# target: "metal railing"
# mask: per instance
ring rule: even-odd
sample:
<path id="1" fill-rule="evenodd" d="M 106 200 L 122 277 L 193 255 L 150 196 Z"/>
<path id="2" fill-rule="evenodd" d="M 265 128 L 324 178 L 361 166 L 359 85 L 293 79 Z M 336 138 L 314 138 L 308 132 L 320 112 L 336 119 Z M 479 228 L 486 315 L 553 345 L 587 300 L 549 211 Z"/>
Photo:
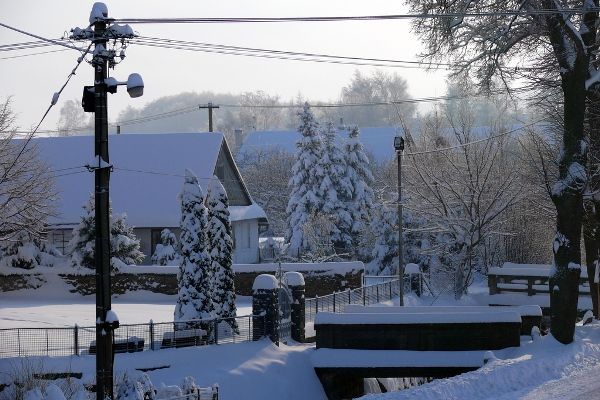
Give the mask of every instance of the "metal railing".
<path id="1" fill-rule="evenodd" d="M 264 316 L 247 315 L 234 318 L 157 323 L 133 324 L 120 325 L 114 332 L 114 349 L 116 353 L 132 352 L 201 345 L 249 342 L 258 336 L 263 336 L 265 332 L 258 332 L 265 325 L 260 323 Z M 0 329 L 0 358 L 35 356 L 61 356 L 95 354 L 96 327 L 75 327 L 53 328 L 18 328 Z M 188 329 L 177 329 L 182 325 L 198 328 Z"/>
<path id="2" fill-rule="evenodd" d="M 306 299 L 305 304 L 305 323 L 310 324 L 314 322 L 315 316 L 318 312 L 344 312 L 345 305 L 352 304 L 372 305 L 399 297 L 399 279 L 394 279 L 381 283 L 369 285 L 354 289 L 333 293 L 325 296 Z M 410 288 L 410 281 L 408 277 L 404 278 L 404 289 Z"/>

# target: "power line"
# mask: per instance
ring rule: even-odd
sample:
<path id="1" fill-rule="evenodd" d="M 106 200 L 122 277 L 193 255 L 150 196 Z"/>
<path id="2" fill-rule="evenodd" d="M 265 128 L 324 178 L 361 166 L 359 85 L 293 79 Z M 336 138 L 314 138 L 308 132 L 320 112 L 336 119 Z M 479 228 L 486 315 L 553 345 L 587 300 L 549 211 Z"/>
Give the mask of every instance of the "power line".
<path id="1" fill-rule="evenodd" d="M 194 23 L 206 24 L 225 23 L 275 23 L 298 22 L 336 22 L 359 21 L 371 21 L 394 20 L 418 19 L 453 18 L 476 17 L 519 16 L 537 16 L 561 14 L 586 14 L 600 11 L 600 7 L 592 7 L 588 8 L 577 8 L 543 9 L 529 11 L 517 10 L 493 11 L 480 11 L 432 13 L 424 13 L 380 15 L 350 16 L 323 16 L 301 17 L 214 17 L 164 18 L 118 18 L 110 21 L 124 23 L 147 24 L 162 24 L 166 23 L 171 24 Z"/>
<path id="2" fill-rule="evenodd" d="M 64 43 L 60 40 L 50 39 L 25 31 L 19 29 L 0 22 L 0 26 L 28 36 L 33 37 L 46 42 L 72 49 L 73 49 L 83 53 L 84 49 L 68 44 Z M 88 49 L 89 51 L 89 46 Z"/>
<path id="3" fill-rule="evenodd" d="M 176 40 L 148 37 L 139 37 L 132 42 L 138 45 L 179 50 L 242 56 L 262 58 L 328 63 L 388 67 L 411 68 L 420 68 L 424 65 L 448 68 L 453 64 L 446 63 L 422 62 L 424 61 L 371 58 L 300 52 L 260 48 L 246 47 L 219 44 Z"/>
<path id="4" fill-rule="evenodd" d="M 459 144 L 458 145 L 435 149 L 430 150 L 420 151 L 409 153 L 405 153 L 405 155 L 410 156 L 422 155 L 435 153 L 458 149 L 495 139 L 506 136 L 537 124 L 547 119 L 546 116 L 535 121 L 507 131 L 481 139 Z"/>
<path id="5" fill-rule="evenodd" d="M 0 180 L 0 183 L 4 181 L 9 173 L 15 165 L 26 149 L 26 148 L 38 130 L 40 126 L 48 114 L 51 109 L 57 102 L 60 96 L 60 95 L 71 79 L 75 74 L 77 69 L 84 59 L 84 57 L 89 51 L 91 47 L 92 43 L 90 44 L 80 57 L 79 57 L 75 66 L 69 74 L 65 82 L 58 91 L 54 93 L 50 104 L 46 110 L 42 117 L 36 126 L 31 133 L 27 136 L 21 149 L 8 168 L 4 172 L 3 176 Z"/>
<path id="6" fill-rule="evenodd" d="M 40 52 L 24 54 L 13 56 L 4 57 L 0 57 L 0 60 L 4 60 L 11 59 L 26 57 L 39 55 L 53 53 L 67 51 L 71 49 L 59 49 L 57 50 L 52 50 Z"/>

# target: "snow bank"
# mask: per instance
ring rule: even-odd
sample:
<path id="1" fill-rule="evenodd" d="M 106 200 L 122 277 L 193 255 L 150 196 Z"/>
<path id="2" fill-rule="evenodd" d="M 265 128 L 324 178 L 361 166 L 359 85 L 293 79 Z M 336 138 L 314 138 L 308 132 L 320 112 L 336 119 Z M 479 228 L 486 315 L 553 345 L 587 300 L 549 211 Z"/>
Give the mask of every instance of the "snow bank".
<path id="1" fill-rule="evenodd" d="M 450 400 L 482 400 L 487 399 L 508 400 L 526 398 L 532 400 L 553 398 L 557 399 L 596 398 L 599 388 L 597 377 L 600 360 L 600 323 L 595 323 L 575 329 L 575 342 L 563 346 L 550 335 L 538 338 L 534 341 L 521 343 L 521 347 L 495 351 L 496 360 L 492 360 L 478 370 L 450 378 L 436 380 L 421 386 L 397 392 L 365 396 L 364 399 L 406 400 L 410 399 L 427 400 L 439 399 Z M 589 378 L 587 386 L 580 385 L 585 377 Z"/>
<path id="2" fill-rule="evenodd" d="M 315 351 L 311 356 L 311 361 L 315 367 L 326 368 L 344 367 L 348 368 L 397 367 L 479 367 L 483 366 L 483 362 L 486 351 L 419 351 L 397 350 L 363 350 L 341 349 L 331 349 L 323 348 Z"/>
<path id="3" fill-rule="evenodd" d="M 519 264 L 506 262 L 502 267 L 494 267 L 489 269 L 488 273 L 495 275 L 529 276 L 542 277 L 549 277 L 553 266 L 546 264 Z M 581 268 L 581 278 L 587 278 L 587 268 Z"/>
<path id="4" fill-rule="evenodd" d="M 466 323 L 490 323 L 494 322 L 507 323 L 521 323 L 521 315 L 516 311 L 503 311 L 505 310 L 491 313 L 478 311 L 461 313 L 429 312 L 398 313 L 394 314 L 386 313 L 347 313 L 343 314 L 324 312 L 316 313 L 314 325 L 337 324 L 347 325 L 396 324 L 447 324 L 451 323 L 455 324 Z"/>

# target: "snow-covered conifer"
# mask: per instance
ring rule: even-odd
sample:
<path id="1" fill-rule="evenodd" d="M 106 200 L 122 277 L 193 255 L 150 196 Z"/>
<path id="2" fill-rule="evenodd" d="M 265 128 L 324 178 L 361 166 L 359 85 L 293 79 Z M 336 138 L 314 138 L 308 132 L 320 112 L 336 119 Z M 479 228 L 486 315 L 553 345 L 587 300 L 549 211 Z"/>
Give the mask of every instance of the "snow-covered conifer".
<path id="1" fill-rule="evenodd" d="M 29 234 L 22 232 L 17 235 L 15 239 L 5 244 L 2 249 L 2 259 L 0 263 L 3 267 L 10 267 L 26 269 L 32 269 L 40 265 L 40 249 L 35 241 L 30 238 Z"/>
<path id="2" fill-rule="evenodd" d="M 352 227 L 351 215 L 348 211 L 344 199 L 350 197 L 352 193 L 349 181 L 346 177 L 346 160 L 336 140 L 336 130 L 333 123 L 329 122 L 325 126 L 321 133 L 323 146 L 323 154 L 319 161 L 322 177 L 319 188 L 318 194 L 322 201 L 322 213 L 329 216 L 332 221 L 331 241 L 338 247 L 348 248 L 352 243 L 351 233 Z"/>
<path id="3" fill-rule="evenodd" d="M 180 256 L 176 249 L 176 235 L 166 228 L 161 231 L 161 243 L 157 244 L 154 254 L 152 256 L 152 263 L 155 265 L 159 265 L 163 266 L 170 265 L 179 265 Z"/>
<path id="4" fill-rule="evenodd" d="M 209 219 L 209 232 L 212 266 L 211 286 L 213 295 L 214 313 L 217 318 L 232 318 L 236 316 L 234 277 L 232 266 L 232 255 L 233 245 L 228 198 L 225 189 L 215 175 L 210 184 L 207 199 L 207 203 Z M 226 322 L 237 332 L 237 324 L 235 319 L 230 319 Z"/>
<path id="5" fill-rule="evenodd" d="M 395 208 L 380 204 L 376 209 L 371 224 L 371 228 L 375 237 L 375 242 L 372 254 L 373 258 L 370 264 L 369 273 L 376 275 L 390 275 L 396 271 L 398 260 L 398 223 L 397 225 L 398 214 Z"/>
<path id="6" fill-rule="evenodd" d="M 208 226 L 208 213 L 204 203 L 204 195 L 197 178 L 191 171 L 186 170 L 184 186 L 180 195 L 181 207 L 181 217 L 180 224 L 181 232 L 180 239 L 182 260 L 181 258 L 178 286 L 178 296 L 174 316 L 175 322 L 197 319 L 209 319 L 213 317 L 213 303 L 211 299 L 210 275 L 211 263 L 209 240 L 207 236 Z M 178 329 L 185 329 L 187 324 L 177 324 Z"/>
<path id="7" fill-rule="evenodd" d="M 311 213 L 319 210 L 322 205 L 322 201 L 318 194 L 323 172 L 320 166 L 320 161 L 323 152 L 321 140 L 318 130 L 318 125 L 308 103 L 305 103 L 303 109 L 298 114 L 300 121 L 298 130 L 302 136 L 296 144 L 297 150 L 297 159 L 292 168 L 292 177 L 289 183 L 291 191 L 286 211 L 288 215 L 288 226 L 286 234 L 286 238 L 289 243 L 288 251 L 290 256 L 297 256 L 302 249 L 308 247 L 303 232 L 303 226 L 308 220 Z"/>
<path id="8" fill-rule="evenodd" d="M 374 194 L 371 186 L 374 180 L 369 164 L 369 160 L 359 139 L 359 129 L 357 125 L 350 128 L 349 136 L 345 144 L 345 150 L 344 154 L 346 167 L 346 178 L 352 194 L 346 198 L 346 206 L 350 215 L 351 223 L 351 233 L 354 247 L 358 244 L 360 235 L 364 232 L 370 220 L 373 204 Z"/>
<path id="9" fill-rule="evenodd" d="M 119 215 L 113 217 L 112 211 L 112 207 L 109 207 L 110 233 L 110 261 L 112 269 L 118 269 L 123 266 L 139 263 L 144 259 L 144 255 L 140 250 L 140 242 L 135 236 L 131 227 L 126 224 L 126 218 L 125 214 Z M 94 195 L 92 194 L 86 205 L 82 206 L 85 212 L 78 226 L 73 229 L 72 238 L 68 245 L 71 256 L 71 264 L 74 266 L 80 266 L 91 269 L 95 268 L 95 206 Z"/>
<path id="10" fill-rule="evenodd" d="M 143 261 L 144 255 L 140 250 L 140 242 L 133 232 L 133 227 L 126 225 L 126 214 L 121 214 L 110 217 L 110 243 L 111 267 L 116 270 L 124 266 L 137 264 Z"/>
<path id="11" fill-rule="evenodd" d="M 71 241 L 69 241 L 68 248 L 71 255 L 71 264 L 74 266 L 80 266 L 91 269 L 95 269 L 95 212 L 94 195 L 91 195 L 88 201 L 83 207 L 84 213 L 81 217 L 81 222 L 73 229 Z"/>

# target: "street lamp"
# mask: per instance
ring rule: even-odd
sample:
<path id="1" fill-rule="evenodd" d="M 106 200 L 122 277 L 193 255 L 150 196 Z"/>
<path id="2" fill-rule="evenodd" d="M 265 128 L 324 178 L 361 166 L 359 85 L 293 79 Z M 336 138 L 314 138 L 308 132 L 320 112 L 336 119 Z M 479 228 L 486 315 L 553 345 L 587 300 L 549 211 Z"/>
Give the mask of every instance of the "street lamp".
<path id="1" fill-rule="evenodd" d="M 397 207 L 398 209 L 398 232 L 399 236 L 398 243 L 398 268 L 399 290 L 399 302 L 400 306 L 404 306 L 404 273 L 403 250 L 403 225 L 402 202 L 402 155 L 405 145 L 404 137 L 397 135 L 394 139 L 394 146 L 397 155 L 398 181 L 397 185 L 398 191 Z"/>

